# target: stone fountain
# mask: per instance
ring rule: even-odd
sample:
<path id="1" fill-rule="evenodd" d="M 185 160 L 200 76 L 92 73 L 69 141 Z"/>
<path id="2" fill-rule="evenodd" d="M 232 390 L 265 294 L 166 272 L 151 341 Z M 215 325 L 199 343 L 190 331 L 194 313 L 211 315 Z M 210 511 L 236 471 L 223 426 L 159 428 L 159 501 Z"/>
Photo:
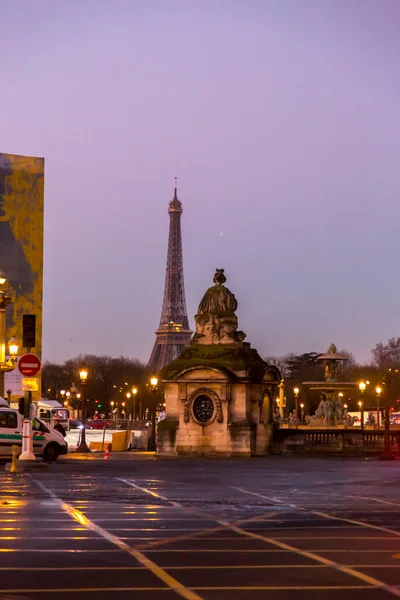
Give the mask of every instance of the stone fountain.
<path id="1" fill-rule="evenodd" d="M 345 390 L 353 390 L 359 385 L 355 382 L 349 382 L 339 381 L 339 364 L 347 358 L 342 354 L 338 353 L 335 344 L 331 344 L 328 349 L 327 353 L 321 355 L 316 359 L 321 361 L 324 366 L 325 371 L 324 375 L 325 381 L 313 381 L 303 382 L 302 385 L 307 386 L 309 390 L 315 390 L 320 392 L 321 399 L 314 416 L 307 416 L 305 419 L 307 424 L 312 427 L 350 426 L 354 424 L 355 418 L 349 415 L 343 405 L 342 399 L 339 393 Z"/>

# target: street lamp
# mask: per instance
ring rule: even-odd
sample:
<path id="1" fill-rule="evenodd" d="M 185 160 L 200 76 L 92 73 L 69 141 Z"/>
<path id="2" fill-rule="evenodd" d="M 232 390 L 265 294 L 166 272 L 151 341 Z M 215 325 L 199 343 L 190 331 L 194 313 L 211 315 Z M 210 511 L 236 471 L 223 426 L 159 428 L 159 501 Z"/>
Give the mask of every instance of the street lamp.
<path id="1" fill-rule="evenodd" d="M 18 351 L 19 348 L 17 339 L 14 337 L 13 337 L 9 340 L 8 344 L 9 348 L 9 353 L 12 359 L 16 360 L 14 359 L 17 357 Z"/>
<path id="2" fill-rule="evenodd" d="M 132 403 L 132 407 L 133 417 L 135 421 L 137 417 L 137 401 L 136 397 L 138 392 L 138 390 L 136 387 L 132 387 L 132 397 L 133 395 Z"/>
<path id="3" fill-rule="evenodd" d="M 378 385 L 375 389 L 376 394 L 377 398 L 377 427 L 379 430 L 380 426 L 380 401 L 382 390 L 383 389 L 379 386 Z"/>
<path id="4" fill-rule="evenodd" d="M 86 443 L 86 432 L 85 428 L 86 414 L 86 400 L 85 387 L 87 383 L 88 376 L 88 372 L 87 368 L 81 368 L 79 371 L 79 375 L 82 388 L 82 424 L 83 426 L 81 430 L 81 440 L 80 444 L 76 450 L 76 452 L 83 453 L 89 453 L 91 452 L 89 448 Z"/>
<path id="5" fill-rule="evenodd" d="M 156 402 L 155 398 L 158 388 L 158 379 L 155 375 L 150 378 L 150 384 L 153 395 L 153 399 L 152 420 L 152 433 L 150 443 L 150 449 L 156 452 Z"/>
<path id="6" fill-rule="evenodd" d="M 367 384 L 363 381 L 362 380 L 359 384 L 359 388 L 361 395 L 361 399 L 358 403 L 358 405 L 361 411 L 361 429 L 363 432 L 364 426 L 364 411 L 363 407 L 364 405 L 363 401 L 363 397 L 366 387 Z"/>
<path id="7" fill-rule="evenodd" d="M 394 460 L 395 458 L 394 454 L 391 449 L 390 430 L 390 391 L 392 382 L 394 378 L 398 376 L 400 370 L 396 369 L 388 368 L 384 378 L 385 388 L 385 418 L 384 427 L 385 425 L 384 434 L 384 449 L 382 453 L 379 458 L 381 460 Z"/>
<path id="8" fill-rule="evenodd" d="M 300 418 L 301 422 L 304 422 L 304 405 L 305 407 L 304 403 L 302 403 L 300 404 L 301 412 L 301 416 Z"/>
<path id="9" fill-rule="evenodd" d="M 298 398 L 300 389 L 297 387 L 296 387 L 292 390 L 294 391 L 295 401 L 295 420 L 296 428 L 298 425 Z"/>
<path id="10" fill-rule="evenodd" d="M 11 301 L 11 297 L 6 295 L 2 288 L 0 291 L 0 396 L 4 398 L 5 391 L 4 386 L 4 374 L 15 369 L 17 365 L 16 357 L 18 350 L 17 340 L 15 338 L 11 338 L 9 345 L 9 351 L 12 359 L 6 361 L 6 307 Z M 4 285 L 7 281 L 5 275 L 0 271 L 0 286 Z"/>

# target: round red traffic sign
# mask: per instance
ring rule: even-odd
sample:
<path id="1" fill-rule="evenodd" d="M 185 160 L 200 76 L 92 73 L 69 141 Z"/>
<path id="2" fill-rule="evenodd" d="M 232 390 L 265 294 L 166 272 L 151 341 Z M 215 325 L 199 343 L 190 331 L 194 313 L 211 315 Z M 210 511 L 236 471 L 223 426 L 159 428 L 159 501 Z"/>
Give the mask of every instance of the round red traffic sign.
<path id="1" fill-rule="evenodd" d="M 26 377 L 35 377 L 39 372 L 41 368 L 41 361 L 36 355 L 32 354 L 24 354 L 20 359 L 18 363 L 18 368 L 22 375 Z"/>

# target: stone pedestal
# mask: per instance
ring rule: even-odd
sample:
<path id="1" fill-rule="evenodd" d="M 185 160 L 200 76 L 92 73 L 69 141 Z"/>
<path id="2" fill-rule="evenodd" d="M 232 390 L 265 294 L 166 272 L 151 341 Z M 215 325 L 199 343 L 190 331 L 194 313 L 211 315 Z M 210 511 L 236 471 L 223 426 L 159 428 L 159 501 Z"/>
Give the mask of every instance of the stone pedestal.
<path id="1" fill-rule="evenodd" d="M 157 454 L 164 455 L 243 456 L 268 454 L 272 445 L 272 413 L 281 377 L 277 368 L 264 362 L 255 350 L 243 341 L 245 334 L 237 330 L 237 319 L 234 312 L 238 306 L 234 295 L 217 280 L 216 285 L 208 290 L 201 303 L 196 318 L 196 333 L 189 346 L 183 350 L 180 356 L 161 371 L 160 376 L 163 381 L 166 406 L 166 418 L 158 423 Z"/>

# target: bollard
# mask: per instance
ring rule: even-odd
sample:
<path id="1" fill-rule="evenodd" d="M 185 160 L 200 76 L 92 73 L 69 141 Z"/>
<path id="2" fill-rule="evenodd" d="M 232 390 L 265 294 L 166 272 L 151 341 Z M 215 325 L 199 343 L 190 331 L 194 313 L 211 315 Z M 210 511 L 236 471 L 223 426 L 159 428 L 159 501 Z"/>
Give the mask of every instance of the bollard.
<path id="1" fill-rule="evenodd" d="M 110 458 L 110 446 L 112 445 L 108 444 L 104 458 L 104 460 L 109 460 Z"/>
<path id="2" fill-rule="evenodd" d="M 17 463 L 18 450 L 18 446 L 17 445 L 13 445 L 12 448 L 12 460 L 11 467 L 9 472 L 11 473 L 15 473 L 18 472 Z"/>

